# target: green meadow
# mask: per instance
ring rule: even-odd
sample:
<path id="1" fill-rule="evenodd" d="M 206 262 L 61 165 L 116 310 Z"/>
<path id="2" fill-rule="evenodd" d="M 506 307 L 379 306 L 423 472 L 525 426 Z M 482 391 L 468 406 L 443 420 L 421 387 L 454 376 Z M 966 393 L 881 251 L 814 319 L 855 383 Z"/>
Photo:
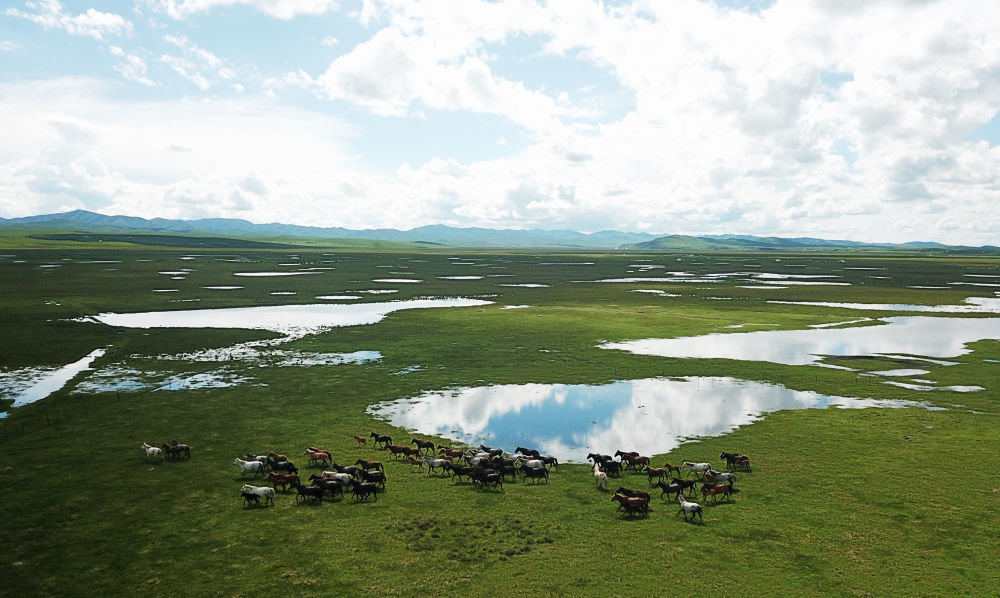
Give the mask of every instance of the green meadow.
<path id="1" fill-rule="evenodd" d="M 785 301 L 958 305 L 970 297 L 994 297 L 1000 283 L 1000 257 L 886 253 L 751 253 L 480 251 L 409 247 L 186 247 L 7 238 L 0 248 L 0 373 L 66 366 L 100 347 L 107 352 L 52 396 L 11 410 L 0 425 L 0 460 L 3 596 L 566 596 L 636 596 L 706 594 L 733 596 L 994 596 L 1000 584 L 1000 490 L 998 485 L 1000 341 L 980 339 L 946 365 L 917 360 L 917 356 L 846 356 L 826 361 L 841 368 L 721 359 L 664 358 L 600 349 L 602 341 L 775 330 L 915 313 L 771 303 Z M 720 469 L 720 451 L 749 454 L 754 471 L 739 475 L 732 501 L 704 502 L 704 523 L 684 522 L 675 504 L 654 493 L 649 517 L 625 517 L 594 483 L 588 464 L 562 464 L 545 485 L 519 481 L 493 492 L 414 469 L 353 437 L 379 431 L 403 443 L 416 436 L 451 445 L 453 441 L 396 428 L 365 413 L 369 405 L 443 389 L 521 383 L 603 384 L 617 380 L 683 376 L 723 376 L 846 397 L 915 401 L 942 408 L 812 409 L 771 413 L 724 436 L 697 438 L 653 457 L 653 462 L 708 461 Z M 378 351 L 382 358 L 362 363 L 280 367 L 245 361 L 210 362 L 170 357 L 277 337 L 272 332 L 234 329 L 116 328 L 81 319 L 95 314 L 313 303 L 321 296 L 353 294 L 366 303 L 426 297 L 472 297 L 492 302 L 484 306 L 396 311 L 377 324 L 336 328 L 279 346 L 308 354 Z M 329 449 L 337 462 L 351 464 L 358 458 L 384 461 L 389 482 L 377 501 L 333 500 L 315 504 L 278 490 L 274 506 L 245 508 L 239 494 L 241 483 L 264 484 L 232 464 L 247 451 L 285 453 L 299 465 L 303 478 L 323 468 L 306 466 L 305 449 L 309 445 Z M 748 271 L 835 275 L 848 285 L 764 285 L 709 275 Z M 165 375 L 185 377 L 222 368 L 249 381 L 227 387 L 154 390 Z M 980 391 L 918 390 L 885 384 L 868 372 L 919 366 L 932 386 L 982 386 Z M 98 390 L 85 385 L 94 372 L 107 369 L 150 378 L 147 384 Z M 159 445 L 175 438 L 193 447 L 188 461 L 147 460 L 140 443 Z M 597 282 L 630 277 L 664 277 L 671 270 L 698 274 L 701 282 Z M 649 488 L 645 474 L 626 472 L 612 487 Z M 314 274 L 279 277 L 236 277 L 234 273 L 309 270 Z M 983 314 L 936 314 L 949 317 L 990 317 Z M 607 454 L 629 446 L 594 447 Z"/>

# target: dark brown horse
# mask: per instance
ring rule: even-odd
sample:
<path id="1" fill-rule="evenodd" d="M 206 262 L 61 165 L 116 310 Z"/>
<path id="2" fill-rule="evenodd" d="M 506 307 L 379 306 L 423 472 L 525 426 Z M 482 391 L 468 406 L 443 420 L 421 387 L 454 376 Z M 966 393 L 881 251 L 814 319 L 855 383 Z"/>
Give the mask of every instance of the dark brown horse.
<path id="1" fill-rule="evenodd" d="M 300 479 L 298 475 L 294 474 L 280 474 L 273 472 L 271 472 L 267 475 L 266 480 L 271 483 L 275 489 L 280 485 L 283 491 L 287 490 L 288 486 L 295 487 L 300 485 Z"/>
<path id="2" fill-rule="evenodd" d="M 654 484 L 653 483 L 653 479 L 655 478 L 659 481 L 665 479 L 667 475 L 667 470 L 664 468 L 652 468 L 647 465 L 642 468 L 647 474 L 650 485 Z"/>
<path id="3" fill-rule="evenodd" d="M 418 450 L 430 453 L 433 453 L 435 446 L 434 442 L 414 438 L 411 440 L 411 444 L 416 444 Z"/>
<path id="4" fill-rule="evenodd" d="M 619 503 L 618 511 L 624 509 L 625 514 L 629 515 L 640 514 L 648 516 L 649 508 L 649 501 L 639 497 L 631 497 L 616 493 L 611 498 L 612 501 Z"/>

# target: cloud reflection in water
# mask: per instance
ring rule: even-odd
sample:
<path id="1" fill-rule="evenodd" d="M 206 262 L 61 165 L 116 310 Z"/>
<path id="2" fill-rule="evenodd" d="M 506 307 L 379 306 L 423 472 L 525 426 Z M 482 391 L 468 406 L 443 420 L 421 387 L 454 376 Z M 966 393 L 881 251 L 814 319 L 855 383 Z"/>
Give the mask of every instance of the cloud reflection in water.
<path id="1" fill-rule="evenodd" d="M 367 411 L 398 426 L 475 445 L 483 443 L 513 451 L 516 446 L 532 447 L 565 461 L 584 462 L 588 452 L 612 453 L 617 449 L 634 450 L 647 455 L 664 453 L 680 445 L 684 438 L 720 435 L 757 420 L 766 412 L 835 406 L 852 408 L 926 406 L 922 403 L 827 396 L 812 392 L 791 390 L 782 386 L 723 377 L 691 377 L 675 379 L 658 378 L 616 382 L 600 386 L 527 384 L 454 389 L 373 405 Z"/>

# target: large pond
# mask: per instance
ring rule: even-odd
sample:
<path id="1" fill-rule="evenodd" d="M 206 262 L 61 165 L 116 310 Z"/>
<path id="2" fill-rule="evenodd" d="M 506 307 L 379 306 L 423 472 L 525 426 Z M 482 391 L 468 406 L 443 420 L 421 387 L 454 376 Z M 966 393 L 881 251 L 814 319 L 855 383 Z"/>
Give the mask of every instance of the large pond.
<path id="1" fill-rule="evenodd" d="M 952 358 L 968 353 L 967 343 L 984 339 L 1000 339 L 1000 318 L 953 318 L 921 316 L 883 318 L 880 325 L 839 328 L 816 328 L 805 330 L 772 330 L 736 333 L 725 333 L 675 338 L 652 338 L 601 344 L 601 348 L 622 350 L 639 354 L 683 358 L 721 358 L 752 361 L 764 361 L 793 365 L 816 364 L 825 356 L 913 355 L 934 358 Z"/>
<path id="2" fill-rule="evenodd" d="M 687 439 L 702 436 L 717 436 L 759 419 L 765 413 L 779 410 L 836 407 L 852 408 L 920 406 L 930 408 L 921 403 L 841 397 L 788 389 L 780 385 L 747 381 L 725 377 L 690 377 L 675 379 L 658 378 L 616 382 L 604 385 L 525 384 L 466 388 L 427 393 L 417 397 L 375 404 L 367 412 L 396 426 L 448 438 L 475 446 L 483 443 L 513 451 L 518 445 L 536 449 L 565 461 L 584 462 L 589 452 L 612 453 L 616 450 L 634 450 L 647 455 L 669 452 Z"/>
<path id="3" fill-rule="evenodd" d="M 299 337 L 336 327 L 372 324 L 379 322 L 391 313 L 401 310 L 453 307 L 466 307 L 486 305 L 492 302 L 471 298 L 430 298 L 400 301 L 353 304 L 312 304 L 147 312 L 139 313 L 104 313 L 84 319 L 113 326 L 135 328 L 215 328 L 267 330 L 277 332 L 288 337 Z"/>

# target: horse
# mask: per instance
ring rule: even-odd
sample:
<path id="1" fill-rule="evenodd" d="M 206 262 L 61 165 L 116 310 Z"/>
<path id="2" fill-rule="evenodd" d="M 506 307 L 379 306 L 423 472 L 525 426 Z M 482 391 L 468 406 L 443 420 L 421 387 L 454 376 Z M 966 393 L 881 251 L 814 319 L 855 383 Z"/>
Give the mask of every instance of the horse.
<path id="1" fill-rule="evenodd" d="M 526 469 L 544 469 L 544 462 L 539 459 L 530 459 L 522 457 L 518 460 L 521 464 L 522 471 Z"/>
<path id="2" fill-rule="evenodd" d="M 601 471 L 599 465 L 595 463 L 593 467 L 593 474 L 596 488 L 602 488 L 602 486 L 604 490 L 609 490 L 609 482 L 607 474 L 605 472 Z"/>
<path id="3" fill-rule="evenodd" d="M 525 456 L 534 458 L 535 459 L 541 459 L 541 455 L 538 450 L 534 449 L 529 449 L 519 446 L 515 449 L 515 453 L 520 453 Z"/>
<path id="4" fill-rule="evenodd" d="M 632 451 L 626 451 L 616 450 L 615 457 L 620 457 L 621 462 L 625 462 L 627 458 L 635 458 L 640 456 L 640 453 Z"/>
<path id="5" fill-rule="evenodd" d="M 344 473 L 349 475 L 353 477 L 358 475 L 362 468 L 355 465 L 347 466 L 340 465 L 335 462 L 331 463 L 331 467 L 336 470 L 340 473 Z"/>
<path id="6" fill-rule="evenodd" d="M 622 461 L 622 462 L 626 463 L 628 467 L 638 471 L 639 466 L 648 467 L 651 463 L 650 457 L 640 456 L 624 455 Z"/>
<path id="7" fill-rule="evenodd" d="M 296 501 L 300 499 L 304 500 L 308 497 L 322 503 L 322 499 L 324 492 L 324 488 L 317 486 L 311 486 L 297 485 L 296 488 L 297 492 Z"/>
<path id="8" fill-rule="evenodd" d="M 243 499 L 246 507 L 250 507 L 251 503 L 255 506 L 259 506 L 259 496 L 255 494 L 245 492 L 241 492 L 241 496 Z"/>
<path id="9" fill-rule="evenodd" d="M 717 501 L 716 495 L 723 494 L 726 500 L 730 500 L 732 490 L 731 486 L 724 483 L 710 484 L 707 483 L 702 485 L 701 490 L 703 496 L 703 500 L 706 499 L 710 494 L 713 498 L 713 503 Z"/>
<path id="10" fill-rule="evenodd" d="M 396 458 L 400 455 L 406 456 L 407 455 L 417 455 L 420 450 L 409 446 L 403 445 L 388 444 L 386 447 L 392 457 Z"/>
<path id="11" fill-rule="evenodd" d="M 288 486 L 296 487 L 296 486 L 300 485 L 300 478 L 295 474 L 279 474 L 272 472 L 267 475 L 265 479 L 272 484 L 275 489 L 280 485 L 283 491 L 287 491 Z"/>
<path id="12" fill-rule="evenodd" d="M 384 490 L 387 477 L 383 471 L 374 469 L 372 470 L 361 470 L 360 475 L 361 479 L 365 482 L 379 484 Z"/>
<path id="13" fill-rule="evenodd" d="M 241 489 L 241 493 L 252 494 L 265 499 L 265 504 L 269 502 L 274 505 L 274 500 L 275 492 L 274 488 L 265 486 L 253 486 L 245 483 Z"/>
<path id="14" fill-rule="evenodd" d="M 328 461 L 332 461 L 332 452 L 328 450 L 319 448 L 312 446 L 308 446 L 305 454 L 313 453 L 320 454 L 325 454 Z"/>
<path id="15" fill-rule="evenodd" d="M 413 438 L 411 440 L 411 444 L 416 444 L 418 450 L 425 451 L 429 453 L 433 453 L 435 446 L 434 442 Z"/>
<path id="16" fill-rule="evenodd" d="M 499 473 L 483 469 L 473 469 L 469 474 L 470 479 L 472 479 L 474 485 L 478 485 L 479 488 L 484 489 L 487 483 L 492 483 L 495 490 L 499 485 L 499 489 L 503 489 L 503 478 Z"/>
<path id="17" fill-rule="evenodd" d="M 543 467 L 534 468 L 525 466 L 521 470 L 521 476 L 532 479 L 532 484 L 536 483 L 535 480 L 544 478 L 547 485 L 549 481 L 549 477 L 548 470 Z"/>
<path id="18" fill-rule="evenodd" d="M 343 497 L 343 484 L 338 480 L 334 479 L 314 476 L 309 476 L 312 480 L 311 485 L 319 488 L 324 492 L 329 493 L 331 497 L 336 493 L 338 493 Z"/>
<path id="19" fill-rule="evenodd" d="M 362 446 L 366 446 L 367 438 L 367 437 L 359 435 L 354 435 L 353 437 L 358 445 Z"/>
<path id="20" fill-rule="evenodd" d="M 270 460 L 270 456 L 268 464 L 269 464 L 272 470 L 276 472 L 281 471 L 297 474 L 299 470 L 291 461 L 285 460 L 275 461 L 277 460 Z"/>
<path id="21" fill-rule="evenodd" d="M 610 476 L 620 477 L 621 473 L 621 465 L 619 462 L 611 460 L 612 461 L 606 461 L 602 463 L 595 463 L 595 465 L 599 465 L 605 473 L 606 472 Z"/>
<path id="22" fill-rule="evenodd" d="M 590 453 L 586 456 L 588 460 L 592 460 L 596 463 L 601 463 L 612 462 L 614 461 L 613 457 L 609 455 L 605 455 L 594 453 Z"/>
<path id="23" fill-rule="evenodd" d="M 424 466 L 424 460 L 415 457 L 410 455 L 406 457 L 407 462 L 411 465 L 411 473 L 413 468 L 413 467 L 417 467 L 423 470 Z M 423 458 L 426 459 L 427 457 Z"/>
<path id="24" fill-rule="evenodd" d="M 189 445 L 184 443 L 179 443 L 176 439 L 172 439 L 170 444 L 176 449 L 180 452 L 183 452 L 185 458 L 190 458 L 191 454 L 191 450 Z"/>
<path id="25" fill-rule="evenodd" d="M 735 453 L 721 452 L 719 458 L 725 460 L 727 464 L 727 469 L 734 469 L 736 463 L 743 455 L 739 453 Z"/>
<path id="26" fill-rule="evenodd" d="M 268 466 L 268 457 L 263 455 L 256 455 L 246 452 L 244 458 L 245 460 L 250 461 L 258 461 L 262 463 L 266 469 Z"/>
<path id="27" fill-rule="evenodd" d="M 464 451 L 461 449 L 453 449 L 441 446 L 439 445 L 438 450 L 439 455 L 450 457 L 453 459 L 461 459 L 464 455 Z"/>
<path id="28" fill-rule="evenodd" d="M 680 473 L 680 467 L 678 466 L 672 465 L 668 462 L 664 462 L 663 468 L 667 470 L 669 472 L 675 472 L 679 477 Z"/>
<path id="29" fill-rule="evenodd" d="M 641 490 L 635 490 L 629 489 L 622 487 L 616 488 L 615 494 L 620 494 L 627 497 L 637 498 L 641 498 L 648 503 L 650 499 L 650 495 L 646 492 Z"/>
<path id="30" fill-rule="evenodd" d="M 704 473 L 711 469 L 711 464 L 706 462 L 696 463 L 685 461 L 681 463 L 681 467 L 687 468 L 689 470 L 687 474 L 688 476 L 692 473 L 704 475 Z"/>
<path id="31" fill-rule="evenodd" d="M 355 465 L 359 466 L 366 470 L 378 470 L 384 472 L 384 467 L 382 463 L 378 461 L 373 461 L 358 459 L 355 463 Z"/>
<path id="32" fill-rule="evenodd" d="M 691 480 L 676 478 L 671 478 L 671 484 L 674 485 L 679 486 L 682 491 L 686 489 L 690 489 L 693 491 L 697 482 L 695 480 Z"/>
<path id="33" fill-rule="evenodd" d="M 659 480 L 653 487 L 658 487 L 662 490 L 661 495 L 661 501 L 665 495 L 669 498 L 669 494 L 680 494 L 682 490 L 679 484 L 669 484 L 662 480 Z"/>
<path id="34" fill-rule="evenodd" d="M 352 491 L 352 495 L 355 501 L 366 499 L 371 495 L 377 502 L 377 486 L 373 483 L 363 483 L 356 480 L 351 480 Z"/>
<path id="35" fill-rule="evenodd" d="M 268 452 L 267 457 L 273 461 L 277 462 L 286 461 L 288 460 L 287 456 L 282 454 L 278 454 L 273 452 Z"/>
<path id="36" fill-rule="evenodd" d="M 450 463 L 447 459 L 436 459 L 429 457 L 425 457 L 422 459 L 422 463 L 426 464 L 428 469 L 428 476 L 436 469 L 446 470 L 446 465 Z"/>
<path id="37" fill-rule="evenodd" d="M 141 448 L 144 449 L 147 459 L 152 458 L 159 458 L 162 462 L 163 458 L 163 454 L 161 449 L 157 447 L 152 446 L 144 442 L 141 444 Z"/>
<path id="38" fill-rule="evenodd" d="M 446 467 L 448 472 L 449 470 L 452 481 L 456 476 L 459 478 L 459 482 L 461 482 L 463 476 L 470 477 L 473 471 L 474 471 L 472 467 L 468 466 L 459 466 L 454 464 L 450 464 Z"/>
<path id="39" fill-rule="evenodd" d="M 164 452 L 167 457 L 173 460 L 176 460 L 180 458 L 182 451 L 171 445 L 164 443 L 161 446 L 162 451 Z"/>
<path id="40" fill-rule="evenodd" d="M 553 467 L 558 471 L 558 459 L 554 456 L 543 456 L 539 458 L 547 468 Z"/>
<path id="41" fill-rule="evenodd" d="M 310 449 L 306 449 L 305 454 L 309 456 L 309 461 L 310 465 L 318 463 L 325 466 L 332 460 L 330 453 L 327 451 L 314 451 Z"/>
<path id="42" fill-rule="evenodd" d="M 687 501 L 683 493 L 680 493 L 677 498 L 680 507 L 678 514 L 683 512 L 685 521 L 688 521 L 687 514 L 691 513 L 691 520 L 692 522 L 696 513 L 698 515 L 700 522 L 703 522 L 701 506 L 697 503 Z"/>
<path id="43" fill-rule="evenodd" d="M 750 472 L 751 470 L 749 457 L 745 456 L 740 456 L 735 463 L 735 470 L 740 471 Z"/>
<path id="44" fill-rule="evenodd" d="M 647 465 L 642 468 L 647 474 L 650 486 L 652 485 L 654 476 L 658 481 L 665 479 L 667 475 L 667 470 L 664 468 L 653 468 Z"/>
<path id="45" fill-rule="evenodd" d="M 378 434 L 372 431 L 370 437 L 374 439 L 373 445 L 377 445 L 381 444 L 384 448 L 391 444 L 392 440 L 391 436 Z"/>
<path id="46" fill-rule="evenodd" d="M 731 488 L 735 480 L 735 474 L 728 472 L 719 472 L 709 469 L 704 476 L 705 481 L 710 482 L 727 482 Z"/>
<path id="47" fill-rule="evenodd" d="M 241 474 L 244 474 L 248 472 L 254 472 L 254 475 L 262 474 L 264 470 L 264 464 L 259 461 L 246 461 L 242 459 L 236 458 L 233 463 L 233 465 L 238 465 L 241 469 Z"/>
<path id="48" fill-rule="evenodd" d="M 335 480 L 346 486 L 353 477 L 351 474 L 332 471 L 323 471 L 320 476 L 310 475 L 310 480 L 319 479 Z"/>
<path id="49" fill-rule="evenodd" d="M 625 513 L 630 516 L 639 513 L 648 516 L 649 506 L 648 501 L 638 497 L 630 497 L 616 493 L 610 498 L 614 502 L 619 502 L 618 510 L 624 509 Z"/>

